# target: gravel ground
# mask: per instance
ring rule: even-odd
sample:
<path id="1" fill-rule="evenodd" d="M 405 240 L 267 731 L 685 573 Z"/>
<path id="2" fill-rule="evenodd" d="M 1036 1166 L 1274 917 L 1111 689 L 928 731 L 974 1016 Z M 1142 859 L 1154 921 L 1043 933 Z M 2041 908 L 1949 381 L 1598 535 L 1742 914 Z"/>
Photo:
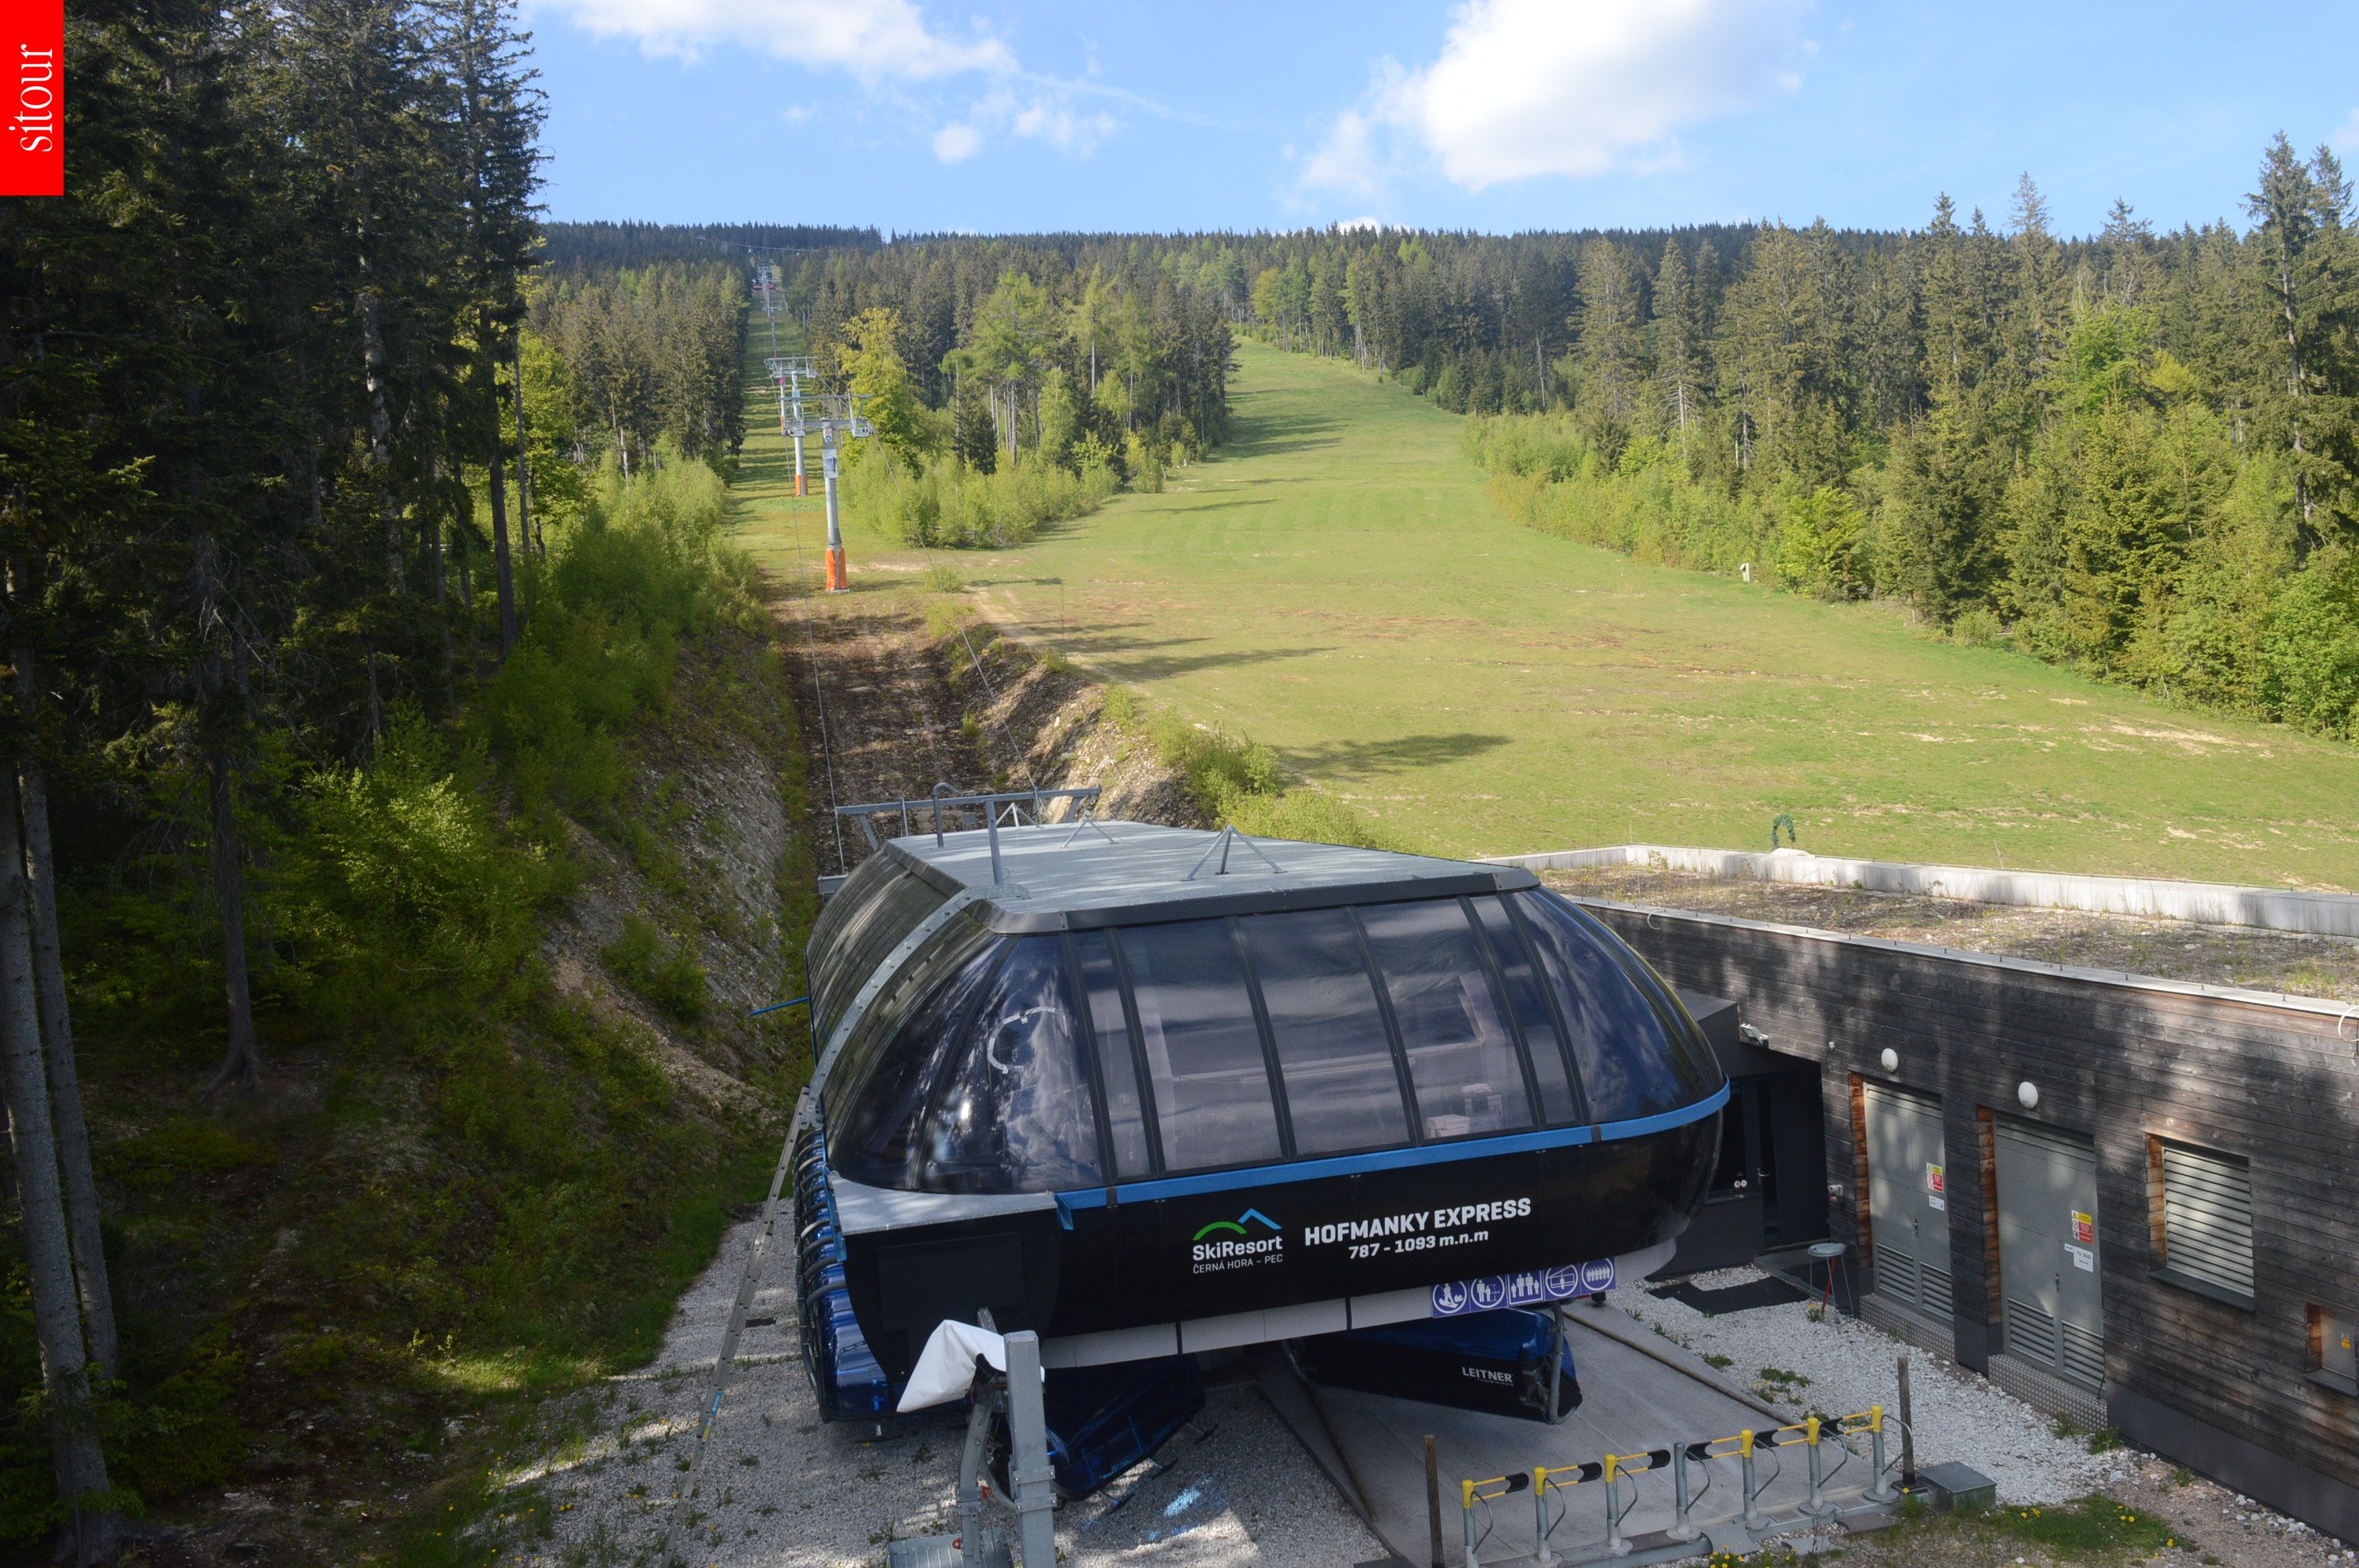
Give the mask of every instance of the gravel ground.
<path id="1" fill-rule="evenodd" d="M 798 1353 L 787 1289 L 774 1283 L 758 1294 L 750 1318 L 776 1317 L 774 1325 L 749 1327 L 712 1445 L 690 1489 L 684 1466 L 755 1225 L 734 1227 L 716 1260 L 682 1298 L 655 1366 L 553 1404 L 547 1413 L 548 1450 L 504 1474 L 503 1507 L 493 1523 L 510 1539 L 497 1561 L 519 1568 L 617 1568 L 655 1563 L 678 1492 L 690 1488 L 679 1547 L 694 1568 L 813 1568 L 883 1563 L 889 1540 L 949 1531 L 964 1414 L 954 1406 L 889 1424 L 881 1438 L 872 1426 L 821 1423 Z M 1211 1379 L 1204 1412 L 1150 1463 L 1058 1515 L 1059 1559 L 1072 1568 L 1150 1563 L 1158 1568 L 1324 1568 L 1382 1557 L 1382 1547 L 1335 1492 L 1239 1368 Z M 791 1260 L 773 1252 L 769 1279 L 788 1278 Z M 1013 1513 L 994 1505 L 989 1514 L 1012 1524 Z"/>
<path id="2" fill-rule="evenodd" d="M 1955 1458 L 1993 1477 L 2003 1504 L 2047 1506 L 2097 1492 L 2177 1526 L 2182 1546 L 2151 1560 L 2167 1567 L 2218 1563 L 2242 1568 L 2294 1568 L 2324 1563 L 2359 1565 L 2359 1551 L 2156 1456 L 2126 1446 L 2091 1455 L 2085 1437 L 2059 1437 L 2051 1420 L 1984 1379 L 1920 1350 L 1908 1348 L 1919 1466 Z M 1725 1374 L 1783 1410 L 1839 1413 L 1897 1401 L 1897 1357 L 1904 1346 L 1880 1330 L 1838 1314 L 1823 1324 L 1810 1322 L 1806 1302 L 1709 1316 L 1668 1298 L 1644 1295 L 1627 1302 L 1631 1316 L 1704 1357 L 1727 1356 Z M 1935 1563 L 2042 1563 L 2049 1559 L 1967 1532 L 1948 1546 L 1956 1555 L 1935 1560 L 1919 1541 L 1894 1554 L 1866 1537 L 1844 1542 L 1846 1563 L 1933 1568 Z M 1741 1268 L 1692 1277 L 1706 1291 L 1759 1280 L 1757 1270 Z M 1763 1376 L 1771 1368 L 1808 1382 Z"/>
<path id="3" fill-rule="evenodd" d="M 1837 1414 L 1897 1404 L 1897 1357 L 1904 1346 L 1879 1329 L 1835 1313 L 1821 1324 L 1809 1319 L 1813 1303 L 1799 1302 L 1710 1316 L 1667 1297 L 1643 1295 L 1625 1302 L 1632 1316 L 1705 1357 L 1728 1357 L 1727 1376 L 1774 1405 L 1798 1413 Z M 1994 1479 L 2004 1503 L 2044 1504 L 2079 1498 L 2127 1476 L 2131 1461 L 2124 1452 L 2091 1456 L 2083 1441 L 2054 1436 L 2050 1420 L 1982 1378 L 1909 1348 L 1919 1465 L 1960 1459 Z M 1757 1270 L 1743 1268 L 1695 1276 L 1691 1281 L 1706 1291 L 1762 1279 Z"/>

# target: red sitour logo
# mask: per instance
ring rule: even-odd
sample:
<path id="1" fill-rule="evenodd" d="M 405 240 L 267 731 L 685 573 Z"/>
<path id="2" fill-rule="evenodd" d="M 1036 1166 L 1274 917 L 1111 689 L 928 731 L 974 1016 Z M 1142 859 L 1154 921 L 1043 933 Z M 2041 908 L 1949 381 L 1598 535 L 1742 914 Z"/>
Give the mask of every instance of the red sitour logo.
<path id="1" fill-rule="evenodd" d="M 5 28 L 0 28 L 0 72 L 5 72 L 6 94 L 4 125 L 0 125 L 0 196 L 60 196 L 64 190 L 63 127 L 63 0 L 0 0 L 0 16 L 5 16 Z"/>

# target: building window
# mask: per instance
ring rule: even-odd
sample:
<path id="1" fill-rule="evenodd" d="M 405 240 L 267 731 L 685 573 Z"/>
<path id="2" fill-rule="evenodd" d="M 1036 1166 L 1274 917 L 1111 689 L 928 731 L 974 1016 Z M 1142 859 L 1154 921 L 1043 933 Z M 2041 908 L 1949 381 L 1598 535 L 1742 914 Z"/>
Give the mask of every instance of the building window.
<path id="1" fill-rule="evenodd" d="M 2354 1341 L 2359 1341 L 2359 1318 L 2313 1304 L 2309 1306 L 2310 1379 L 2347 1395 L 2359 1396 L 2359 1364 L 2354 1364 Z"/>
<path id="2" fill-rule="evenodd" d="M 2158 1279 L 2247 1310 L 2255 1303 L 2250 1162 L 2245 1159 L 2150 1136 L 2148 1142 L 2149 1189 Z"/>

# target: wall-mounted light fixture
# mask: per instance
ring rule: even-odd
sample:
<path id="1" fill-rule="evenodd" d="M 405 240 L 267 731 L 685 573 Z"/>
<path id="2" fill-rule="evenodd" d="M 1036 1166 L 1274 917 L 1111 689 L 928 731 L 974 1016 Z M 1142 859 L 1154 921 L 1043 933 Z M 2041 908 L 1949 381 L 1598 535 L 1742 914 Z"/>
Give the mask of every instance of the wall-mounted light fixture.
<path id="1" fill-rule="evenodd" d="M 1897 1050 L 1886 1046 L 1881 1053 L 1880 1061 L 1883 1067 L 1886 1072 L 1897 1072 L 1899 1063 L 1899 1057 Z"/>
<path id="2" fill-rule="evenodd" d="M 2039 1100 L 2039 1092 L 2036 1085 L 2027 1079 L 2017 1085 L 2017 1097 L 2021 1107 L 2027 1110 L 2036 1108 Z"/>

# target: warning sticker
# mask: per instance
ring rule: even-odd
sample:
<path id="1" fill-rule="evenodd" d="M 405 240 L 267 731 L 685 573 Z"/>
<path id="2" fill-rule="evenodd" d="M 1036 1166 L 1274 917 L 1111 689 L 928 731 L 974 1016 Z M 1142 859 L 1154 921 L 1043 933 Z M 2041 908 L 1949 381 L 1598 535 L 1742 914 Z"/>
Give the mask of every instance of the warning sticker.
<path id="1" fill-rule="evenodd" d="M 1925 1165 L 1925 1181 L 1926 1201 L 1930 1209 L 1938 1212 L 1946 1212 L 1945 1178 L 1944 1166 L 1930 1162 Z"/>
<path id="2" fill-rule="evenodd" d="M 2093 1271 L 2093 1249 L 2067 1244 L 2067 1249 L 2076 1269 L 2084 1271 Z"/>
<path id="3" fill-rule="evenodd" d="M 2071 1212 L 2072 1237 L 2074 1241 L 2083 1246 L 2093 1246 L 2093 1215 L 2075 1210 Z"/>

